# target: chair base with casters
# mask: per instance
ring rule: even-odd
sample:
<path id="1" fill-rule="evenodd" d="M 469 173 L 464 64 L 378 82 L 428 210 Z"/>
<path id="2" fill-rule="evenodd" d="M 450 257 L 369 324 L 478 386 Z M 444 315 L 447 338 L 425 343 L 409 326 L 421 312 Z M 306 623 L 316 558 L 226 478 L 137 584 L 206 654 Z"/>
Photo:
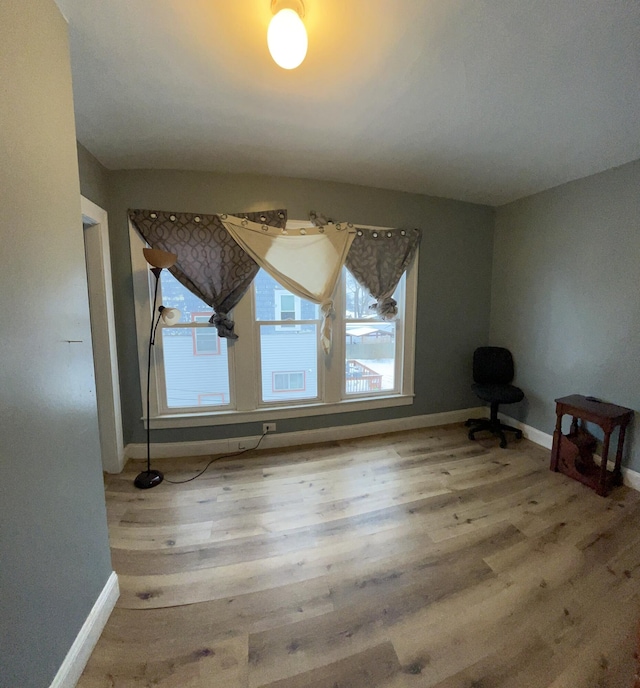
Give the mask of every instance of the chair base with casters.
<path id="1" fill-rule="evenodd" d="M 488 431 L 500 438 L 500 448 L 506 448 L 507 442 L 504 431 L 514 432 L 516 439 L 521 439 L 523 435 L 521 430 L 510 426 L 501 422 L 498 418 L 498 409 L 499 405 L 496 401 L 491 404 L 491 418 L 474 418 L 468 419 L 465 423 L 466 427 L 474 426 L 468 433 L 469 440 L 475 440 L 475 433 L 482 431 Z"/>

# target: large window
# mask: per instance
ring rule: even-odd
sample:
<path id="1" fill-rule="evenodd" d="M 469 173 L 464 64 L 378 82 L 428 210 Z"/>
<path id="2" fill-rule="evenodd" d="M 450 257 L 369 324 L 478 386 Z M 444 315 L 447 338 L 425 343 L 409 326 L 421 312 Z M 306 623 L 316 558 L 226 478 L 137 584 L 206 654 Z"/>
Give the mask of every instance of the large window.
<path id="1" fill-rule="evenodd" d="M 160 427 L 212 424 L 317 414 L 411 403 L 413 394 L 413 352 L 415 325 L 416 270 L 412 267 L 402 279 L 394 295 L 399 311 L 396 320 L 383 321 L 369 307 L 374 301 L 344 267 L 336 295 L 331 354 L 325 357 L 320 347 L 321 314 L 318 306 L 289 292 L 263 270 L 259 271 L 250 288 L 232 314 L 239 338 L 234 341 L 218 338 L 216 328 L 209 324 L 211 309 L 191 293 L 166 270 L 161 275 L 160 292 L 161 304 L 181 309 L 181 321 L 173 326 L 160 326 L 153 353 L 152 402 L 151 409 L 152 425 Z M 132 248 L 141 370 L 146 374 L 146 351 L 153 280 L 141 255 L 142 241 L 132 231 Z"/>

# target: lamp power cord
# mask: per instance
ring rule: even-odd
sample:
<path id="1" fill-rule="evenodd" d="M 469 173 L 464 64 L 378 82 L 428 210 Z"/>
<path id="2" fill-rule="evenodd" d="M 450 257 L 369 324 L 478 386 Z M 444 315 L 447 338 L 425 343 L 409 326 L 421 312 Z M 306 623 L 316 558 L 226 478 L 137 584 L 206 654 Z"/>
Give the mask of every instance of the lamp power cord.
<path id="1" fill-rule="evenodd" d="M 236 452 L 214 457 L 212 458 L 202 470 L 195 475 L 187 479 L 177 481 L 171 480 L 165 477 L 163 481 L 175 485 L 184 484 L 193 481 L 202 476 L 213 463 L 229 458 L 240 456 L 248 452 L 258 449 L 264 438 L 269 433 L 265 432 L 261 436 L 256 445 Z"/>

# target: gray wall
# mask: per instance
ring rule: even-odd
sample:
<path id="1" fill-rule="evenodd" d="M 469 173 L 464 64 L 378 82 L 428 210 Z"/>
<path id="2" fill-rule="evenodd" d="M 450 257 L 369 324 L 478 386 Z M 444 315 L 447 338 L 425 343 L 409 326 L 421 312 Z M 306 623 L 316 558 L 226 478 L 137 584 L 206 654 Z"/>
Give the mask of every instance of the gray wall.
<path id="1" fill-rule="evenodd" d="M 469 388 L 472 349 L 488 340 L 494 210 L 487 207 L 428 197 L 336 183 L 274 177 L 174 171 L 119 171 L 109 173 L 110 195 L 109 215 L 125 437 L 126 442 L 144 442 L 136 346 L 127 216 L 128 207 L 205 213 L 236 212 L 286 207 L 292 219 L 305 219 L 312 208 L 338 220 L 343 219 L 368 224 L 422 228 L 425 232 L 420 254 L 415 390 L 417 398 L 412 406 L 318 417 L 278 420 L 278 431 L 285 432 L 452 410 L 476 405 L 477 401 Z M 260 433 L 261 423 L 245 424 L 153 432 L 154 441 L 198 440 Z"/>
<path id="2" fill-rule="evenodd" d="M 0 684 L 3 688 L 44 688 L 49 685 L 111 573 L 101 470 L 81 219 L 70 70 L 66 25 L 53 0 L 6 0 L 0 3 L 0 25 L 2 29 L 0 122 L 0 230 L 2 238 L 0 284 L 5 312 L 1 338 L 0 393 Z M 83 340 L 77 345 L 65 340 Z"/>
<path id="3" fill-rule="evenodd" d="M 517 382 L 526 392 L 526 401 L 509 409 L 510 414 L 547 433 L 552 433 L 555 425 L 554 399 L 572 393 L 591 395 L 640 411 L 640 364 L 638 344 L 640 339 L 640 161 L 570 183 L 497 209 L 492 291 L 491 342 L 513 350 L 517 368 Z M 630 438 L 625 464 L 640 471 L 640 433 L 636 430 Z"/>
<path id="4" fill-rule="evenodd" d="M 108 177 L 108 170 L 83 146 L 77 142 L 77 152 L 80 180 L 80 191 L 83 196 L 102 208 L 106 209 L 108 205 L 109 194 Z"/>

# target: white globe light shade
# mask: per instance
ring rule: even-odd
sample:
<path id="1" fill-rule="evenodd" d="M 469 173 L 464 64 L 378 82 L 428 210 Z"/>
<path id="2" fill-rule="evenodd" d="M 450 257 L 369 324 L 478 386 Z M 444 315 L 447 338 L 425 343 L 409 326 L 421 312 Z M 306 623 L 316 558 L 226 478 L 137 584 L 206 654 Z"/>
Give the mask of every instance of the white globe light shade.
<path id="1" fill-rule="evenodd" d="M 288 8 L 279 11 L 272 19 L 269 26 L 267 36 L 268 47 L 272 57 L 279 66 L 285 69 L 293 69 L 299 66 L 306 56 L 308 45 L 308 40 L 305 26 L 297 12 Z"/>

